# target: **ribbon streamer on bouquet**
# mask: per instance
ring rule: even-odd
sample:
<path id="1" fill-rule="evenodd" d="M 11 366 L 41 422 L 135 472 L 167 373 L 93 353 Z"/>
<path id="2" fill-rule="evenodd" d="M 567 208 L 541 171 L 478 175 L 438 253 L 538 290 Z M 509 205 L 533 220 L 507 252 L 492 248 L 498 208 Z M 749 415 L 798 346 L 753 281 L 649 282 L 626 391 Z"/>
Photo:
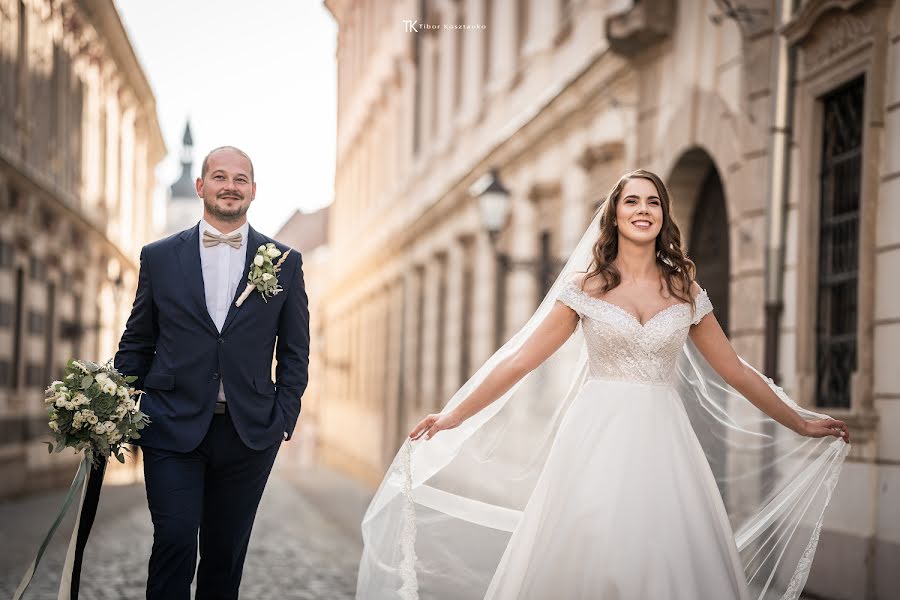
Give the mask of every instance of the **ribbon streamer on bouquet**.
<path id="1" fill-rule="evenodd" d="M 96 514 L 106 466 L 106 457 L 102 458 L 96 467 L 92 466 L 90 457 L 86 454 L 82 460 L 61 507 L 47 533 L 42 540 L 37 553 L 22 579 L 12 599 L 21 600 L 29 586 L 46 549 L 53 536 L 69 509 L 76 495 L 80 492 L 81 500 L 61 576 L 58 596 L 58 600 L 78 600 L 81 566 L 84 551 Z"/>

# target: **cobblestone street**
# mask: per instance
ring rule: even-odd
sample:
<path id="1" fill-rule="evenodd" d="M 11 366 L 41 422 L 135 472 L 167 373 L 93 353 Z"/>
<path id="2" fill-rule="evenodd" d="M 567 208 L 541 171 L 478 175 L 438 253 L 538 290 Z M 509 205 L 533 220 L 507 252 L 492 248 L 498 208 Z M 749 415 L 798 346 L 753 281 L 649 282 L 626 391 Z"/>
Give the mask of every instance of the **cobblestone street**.
<path id="1" fill-rule="evenodd" d="M 278 599 L 327 599 L 352 598 L 355 591 L 356 571 L 361 549 L 359 524 L 372 492 L 341 476 L 325 469 L 297 470 L 278 463 L 262 500 L 252 535 L 241 588 L 241 597 L 253 600 Z M 97 519 L 86 551 L 82 575 L 81 596 L 84 600 L 143 600 L 148 561 L 152 540 L 152 527 L 142 484 L 104 486 Z M 0 569 L 0 598 L 11 597 L 42 536 L 63 499 L 63 490 L 0 504 Z M 74 519 L 70 514 L 57 532 L 26 595 L 26 600 L 56 599 L 59 573 Z"/>

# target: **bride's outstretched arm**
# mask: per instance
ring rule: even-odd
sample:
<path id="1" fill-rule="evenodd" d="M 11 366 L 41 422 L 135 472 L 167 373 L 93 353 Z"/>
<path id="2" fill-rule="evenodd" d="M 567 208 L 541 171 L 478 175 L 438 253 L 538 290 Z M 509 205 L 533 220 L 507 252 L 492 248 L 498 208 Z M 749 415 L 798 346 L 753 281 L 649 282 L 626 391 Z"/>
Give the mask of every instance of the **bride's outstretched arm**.
<path id="1" fill-rule="evenodd" d="M 713 313 L 709 313 L 702 318 L 698 324 L 691 327 L 690 336 L 695 345 L 710 365 L 726 382 L 743 395 L 760 410 L 779 423 L 801 435 L 812 437 L 836 436 L 849 442 L 849 432 L 845 422 L 833 419 L 820 419 L 808 421 L 779 399 L 766 382 L 753 370 L 742 363 L 721 328 Z M 701 288 L 695 281 L 691 289 L 692 295 L 696 297 Z"/>
<path id="2" fill-rule="evenodd" d="M 523 343 L 519 350 L 502 360 L 470 394 L 451 411 L 443 414 L 431 414 L 424 418 L 409 434 L 410 438 L 418 439 L 424 435 L 428 440 L 439 431 L 454 428 L 499 398 L 524 376 L 538 366 L 565 343 L 577 326 L 578 316 L 572 309 L 557 300 L 545 318 Z"/>

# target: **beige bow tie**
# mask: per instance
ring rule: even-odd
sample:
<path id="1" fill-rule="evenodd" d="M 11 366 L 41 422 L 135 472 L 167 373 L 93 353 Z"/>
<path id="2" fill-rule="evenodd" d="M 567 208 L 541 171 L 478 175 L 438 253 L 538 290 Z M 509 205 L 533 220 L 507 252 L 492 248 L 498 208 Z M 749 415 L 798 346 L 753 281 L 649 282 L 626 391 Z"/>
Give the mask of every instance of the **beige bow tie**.
<path id="1" fill-rule="evenodd" d="M 204 230 L 203 235 L 203 243 L 204 247 L 212 247 L 222 243 L 228 244 L 230 246 L 237 249 L 241 246 L 242 235 L 239 233 L 228 235 L 217 235 L 213 234 L 207 230 Z"/>

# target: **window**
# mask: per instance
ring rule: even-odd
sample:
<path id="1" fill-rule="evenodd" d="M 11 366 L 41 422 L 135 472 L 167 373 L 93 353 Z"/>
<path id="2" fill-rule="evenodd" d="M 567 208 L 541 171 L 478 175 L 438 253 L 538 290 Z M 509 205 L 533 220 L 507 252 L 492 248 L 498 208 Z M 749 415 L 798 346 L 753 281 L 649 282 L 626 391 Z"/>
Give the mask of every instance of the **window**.
<path id="1" fill-rule="evenodd" d="M 462 302 L 460 324 L 460 355 L 458 379 L 458 385 L 461 386 L 468 380 L 471 367 L 472 314 L 474 303 L 474 240 L 468 237 L 461 240 L 463 256 L 463 266 L 461 290 L 462 296 Z"/>
<path id="2" fill-rule="evenodd" d="M 417 408 L 421 408 L 423 404 L 422 392 L 423 388 L 423 378 L 424 366 L 423 361 L 424 339 L 425 293 L 425 269 L 422 265 L 415 267 L 415 279 L 416 285 L 414 289 L 416 294 L 415 315 L 415 352 L 414 356 L 415 364 L 415 384 L 414 386 L 416 398 Z"/>
<path id="3" fill-rule="evenodd" d="M 12 268 L 14 260 L 14 248 L 12 244 L 4 241 L 0 241 L 0 268 L 4 268 L 8 269 Z"/>
<path id="4" fill-rule="evenodd" d="M 55 338 L 54 324 L 56 309 L 56 289 L 54 283 L 47 283 L 47 307 L 46 314 L 44 319 L 45 323 L 43 334 L 44 334 L 44 367 L 43 380 L 48 383 L 52 378 L 54 370 Z"/>
<path id="5" fill-rule="evenodd" d="M 817 284 L 816 352 L 816 401 L 823 407 L 849 408 L 851 403 L 851 376 L 857 366 L 857 299 L 859 252 L 859 216 L 862 149 L 864 79 L 860 78 L 824 96 L 823 139 L 820 182 L 819 258 Z"/>
<path id="6" fill-rule="evenodd" d="M 14 316 L 14 308 L 11 302 L 0 301 L 0 329 L 7 329 L 11 328 L 14 322 L 13 318 Z"/>
<path id="7" fill-rule="evenodd" d="M 483 41 L 483 48 L 482 79 L 484 84 L 489 83 L 491 76 L 491 59 L 493 32 L 492 34 L 493 24 L 493 0 L 485 0 L 483 7 L 484 13 L 484 17 L 485 33 L 482 37 Z"/>
<path id="8" fill-rule="evenodd" d="M 470 38 L 462 28 L 465 24 L 465 6 L 461 4 L 457 7 L 456 20 L 456 24 L 461 28 L 454 32 L 454 38 L 455 67 L 453 97 L 453 106 L 456 110 L 460 107 L 462 98 L 465 54 L 464 49 L 466 44 Z"/>
<path id="9" fill-rule="evenodd" d="M 32 335 L 43 335 L 45 328 L 45 320 L 43 314 L 35 311 L 28 311 L 27 332 Z"/>
<path id="10" fill-rule="evenodd" d="M 45 384 L 43 377 L 45 372 L 44 365 L 37 363 L 29 363 L 26 367 L 26 376 L 25 385 L 30 388 L 43 388 Z"/>
<path id="11" fill-rule="evenodd" d="M 80 295 L 73 295 L 73 309 L 72 322 L 75 326 L 77 331 L 81 331 L 82 321 L 82 299 Z M 72 344 L 71 349 L 73 357 L 79 357 L 81 350 L 81 335 L 76 335 L 72 339 Z"/>
<path id="12" fill-rule="evenodd" d="M 14 313 L 13 336 L 12 363 L 10 385 L 13 389 L 19 388 L 19 375 L 22 358 L 22 321 L 24 310 L 24 269 L 18 268 L 16 272 L 15 304 Z"/>
<path id="13" fill-rule="evenodd" d="M 529 32 L 528 30 L 530 25 L 529 0 L 518 0 L 516 10 L 516 45 L 517 57 L 523 54 L 525 45 L 526 45 Z"/>
<path id="14" fill-rule="evenodd" d="M 28 37 L 28 17 L 24 0 L 19 0 L 18 5 L 18 34 L 17 39 L 18 45 L 16 55 L 17 59 L 17 76 L 15 94 L 15 105 L 17 110 L 24 110 L 27 102 L 26 89 L 27 91 L 27 80 L 29 68 L 28 53 L 29 42 Z"/>
<path id="15" fill-rule="evenodd" d="M 430 118 L 431 122 L 427 124 L 430 129 L 430 135 L 436 137 L 441 132 L 441 118 L 444 116 L 440 113 L 443 100 L 442 96 L 446 92 L 442 89 L 441 75 L 442 75 L 440 35 L 436 32 L 431 32 L 429 35 L 429 42 L 431 65 L 431 97 Z M 438 13 L 435 20 L 436 24 L 441 22 L 441 17 Z"/>
<path id="16" fill-rule="evenodd" d="M 30 276 L 32 280 L 38 281 L 42 281 L 46 276 L 46 269 L 43 262 L 33 255 L 30 259 Z"/>
<path id="17" fill-rule="evenodd" d="M 418 155 L 423 139 L 423 126 L 422 119 L 424 95 L 424 90 L 422 89 L 423 71 L 427 66 L 423 56 L 424 45 L 422 41 L 425 35 L 415 34 L 413 42 L 413 62 L 415 66 L 414 92 L 413 107 L 414 112 L 413 117 L 413 131 L 412 129 L 413 140 L 412 151 L 414 155 Z M 426 15 L 424 1 L 420 1 L 419 12 L 420 15 Z"/>
<path id="18" fill-rule="evenodd" d="M 440 411 L 444 400 L 443 394 L 444 390 L 444 370 L 446 338 L 447 303 L 448 287 L 447 283 L 448 257 L 446 253 L 439 253 L 435 259 L 438 269 L 437 315 L 435 325 L 437 329 L 436 333 L 435 374 L 435 398 L 433 404 L 435 410 Z"/>

